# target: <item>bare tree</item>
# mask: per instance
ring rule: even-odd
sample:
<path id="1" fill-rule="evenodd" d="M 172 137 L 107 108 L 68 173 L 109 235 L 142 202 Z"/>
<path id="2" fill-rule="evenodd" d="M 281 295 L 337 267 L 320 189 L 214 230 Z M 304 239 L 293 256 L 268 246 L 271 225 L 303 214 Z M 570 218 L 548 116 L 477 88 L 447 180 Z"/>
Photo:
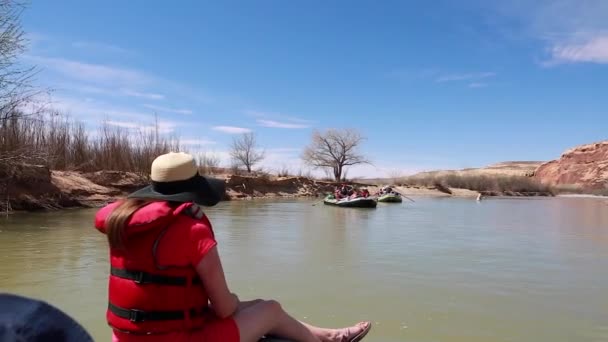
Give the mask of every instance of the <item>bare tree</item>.
<path id="1" fill-rule="evenodd" d="M 359 147 L 365 139 L 358 131 L 351 129 L 335 130 L 337 129 L 331 129 L 324 132 L 315 131 L 312 136 L 312 142 L 304 151 L 302 157 L 305 163 L 316 168 L 323 168 L 332 173 L 336 181 L 340 181 L 345 173 L 345 168 L 349 166 L 370 163 L 359 151 Z"/>
<path id="2" fill-rule="evenodd" d="M 207 174 L 212 174 L 217 171 L 221 161 L 219 156 L 212 153 L 202 152 L 204 153 L 199 153 L 196 157 L 199 168 L 202 173 Z"/>
<path id="3" fill-rule="evenodd" d="M 25 51 L 27 44 L 24 32 L 21 25 L 21 15 L 25 7 L 24 2 L 15 0 L 2 0 L 0 3 L 0 124 L 14 117 L 22 117 L 25 115 L 35 113 L 23 113 L 28 104 L 32 104 L 34 97 L 41 93 L 32 84 L 32 79 L 35 74 L 35 67 L 25 67 L 17 60 Z M 27 108 L 31 111 L 37 112 L 41 109 Z"/>
<path id="4" fill-rule="evenodd" d="M 248 173 L 251 173 L 253 166 L 263 160 L 265 157 L 264 151 L 259 150 L 257 145 L 256 136 L 252 133 L 245 133 L 240 136 L 233 139 L 230 154 L 232 158 L 237 165 L 241 165 L 245 167 Z"/>
<path id="5" fill-rule="evenodd" d="M 30 104 L 38 93 L 31 84 L 35 72 L 34 68 L 24 67 L 17 58 L 22 55 L 25 50 L 27 44 L 21 24 L 21 14 L 25 7 L 23 2 L 16 0 L 0 0 L 0 181 L 5 184 L 0 184 L 6 195 L 7 210 L 10 206 L 9 186 L 12 180 L 19 171 L 19 165 L 35 162 L 46 159 L 41 150 L 32 149 L 32 145 L 25 144 L 13 145 L 20 133 L 18 129 L 22 127 L 24 117 L 38 113 Z M 34 127 L 36 123 L 29 126 Z"/>
<path id="6" fill-rule="evenodd" d="M 13 166 L 27 162 L 36 163 L 44 159 L 43 151 L 35 150 L 33 145 L 29 144 L 14 145 L 17 134 L 16 129 L 24 127 L 24 120 L 40 120 L 39 115 L 43 109 L 34 102 L 34 98 L 41 92 L 32 85 L 32 79 L 35 74 L 35 67 L 26 67 L 18 58 L 25 52 L 27 42 L 21 23 L 21 15 L 25 7 L 25 2 L 16 0 L 0 0 L 0 173 L 10 173 L 9 169 Z M 36 122 L 29 125 L 29 127 L 39 126 Z"/>

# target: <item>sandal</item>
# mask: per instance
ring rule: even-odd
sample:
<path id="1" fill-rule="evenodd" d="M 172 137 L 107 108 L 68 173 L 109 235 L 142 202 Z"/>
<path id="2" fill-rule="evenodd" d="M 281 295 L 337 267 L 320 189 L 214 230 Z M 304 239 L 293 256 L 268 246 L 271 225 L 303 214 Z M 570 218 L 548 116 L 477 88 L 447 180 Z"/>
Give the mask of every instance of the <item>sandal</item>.
<path id="1" fill-rule="evenodd" d="M 369 332 L 371 330 L 372 326 L 371 322 L 366 322 L 366 327 L 357 334 L 350 339 L 346 340 L 346 342 L 358 342 L 362 340 Z"/>

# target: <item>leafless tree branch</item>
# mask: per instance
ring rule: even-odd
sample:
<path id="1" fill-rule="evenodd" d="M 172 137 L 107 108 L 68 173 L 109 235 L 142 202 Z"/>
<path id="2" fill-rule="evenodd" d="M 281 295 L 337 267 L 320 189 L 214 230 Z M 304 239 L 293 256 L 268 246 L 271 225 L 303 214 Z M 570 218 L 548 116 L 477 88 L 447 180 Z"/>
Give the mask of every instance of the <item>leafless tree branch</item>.
<path id="1" fill-rule="evenodd" d="M 246 168 L 248 173 L 251 173 L 253 166 L 262 161 L 265 157 L 265 152 L 258 149 L 256 137 L 253 133 L 245 133 L 240 136 L 233 139 L 230 154 L 233 160 Z"/>
<path id="2" fill-rule="evenodd" d="M 337 130 L 331 129 L 324 132 L 314 131 L 311 144 L 304 150 L 302 157 L 305 163 L 317 168 L 331 169 L 336 181 L 340 181 L 345 173 L 345 167 L 350 166 L 369 163 L 369 160 L 358 151 L 358 148 L 365 139 L 358 131 L 350 129 Z"/>

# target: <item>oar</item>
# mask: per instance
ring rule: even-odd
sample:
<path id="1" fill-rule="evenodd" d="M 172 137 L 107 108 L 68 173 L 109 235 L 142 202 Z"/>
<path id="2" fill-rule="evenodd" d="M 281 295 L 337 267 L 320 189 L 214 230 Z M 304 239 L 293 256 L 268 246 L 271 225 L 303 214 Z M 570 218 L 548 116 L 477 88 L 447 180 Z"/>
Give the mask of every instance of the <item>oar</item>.
<path id="1" fill-rule="evenodd" d="M 312 206 L 316 206 L 318 204 L 322 203 L 328 195 L 325 195 L 321 200 L 316 202 L 312 204 Z"/>
<path id="2" fill-rule="evenodd" d="M 404 197 L 413 202 L 415 202 L 414 200 L 398 192 L 394 191 L 396 193 L 403 197 Z"/>
<path id="3" fill-rule="evenodd" d="M 404 195 L 401 195 L 401 196 L 406 198 L 411 201 L 415 203 L 416 202 L 412 199 Z"/>
<path id="4" fill-rule="evenodd" d="M 312 206 L 316 206 L 316 205 L 321 203 L 324 201 L 322 200 L 320 201 L 318 201 L 312 204 Z"/>

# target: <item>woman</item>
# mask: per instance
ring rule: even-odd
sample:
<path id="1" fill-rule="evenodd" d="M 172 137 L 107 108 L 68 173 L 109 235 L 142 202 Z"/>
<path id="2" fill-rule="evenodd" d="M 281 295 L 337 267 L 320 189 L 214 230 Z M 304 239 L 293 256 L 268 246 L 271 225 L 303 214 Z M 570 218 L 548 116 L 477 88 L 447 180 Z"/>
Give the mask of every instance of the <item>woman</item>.
<path id="1" fill-rule="evenodd" d="M 199 205 L 212 206 L 218 203 L 224 193 L 224 181 L 200 176 L 192 156 L 184 153 L 169 153 L 154 159 L 151 171 L 152 184 L 130 195 L 126 200 L 108 205 L 96 214 L 95 227 L 105 233 L 109 241 L 111 269 L 109 283 L 108 323 L 113 329 L 113 341 L 199 341 L 254 342 L 265 336 L 275 336 L 295 341 L 309 342 L 316 341 L 360 341 L 372 328 L 368 321 L 344 329 L 324 329 L 302 323 L 289 316 L 275 300 L 240 301 L 227 287 L 211 224 Z"/>

